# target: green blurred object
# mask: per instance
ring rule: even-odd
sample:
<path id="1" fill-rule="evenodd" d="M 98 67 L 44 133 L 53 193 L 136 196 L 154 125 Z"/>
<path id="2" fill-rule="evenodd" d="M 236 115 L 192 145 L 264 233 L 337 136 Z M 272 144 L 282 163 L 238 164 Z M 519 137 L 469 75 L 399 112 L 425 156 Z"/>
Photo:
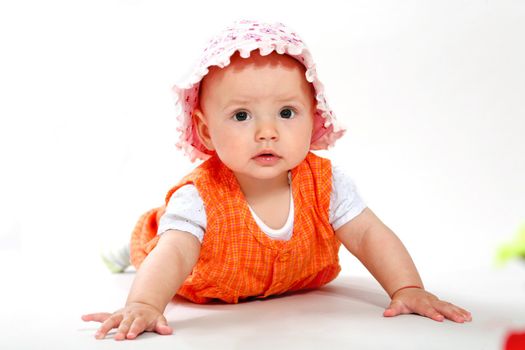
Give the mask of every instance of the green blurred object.
<path id="1" fill-rule="evenodd" d="M 505 263 L 509 260 L 515 258 L 520 258 L 525 261 L 525 224 L 522 224 L 518 230 L 516 237 L 513 241 L 500 247 L 497 256 L 497 260 L 499 264 Z"/>

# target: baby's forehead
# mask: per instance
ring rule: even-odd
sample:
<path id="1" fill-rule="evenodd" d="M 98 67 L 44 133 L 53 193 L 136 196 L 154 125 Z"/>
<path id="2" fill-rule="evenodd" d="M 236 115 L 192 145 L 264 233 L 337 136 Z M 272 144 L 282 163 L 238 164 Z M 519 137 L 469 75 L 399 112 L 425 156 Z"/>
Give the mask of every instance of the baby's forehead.
<path id="1" fill-rule="evenodd" d="M 278 70 L 288 72 L 287 79 L 296 79 L 297 84 L 309 89 L 313 89 L 313 86 L 307 81 L 305 73 L 306 69 L 303 64 L 291 56 L 274 52 L 264 56 L 260 55 L 259 51 L 253 51 L 249 57 L 245 58 L 240 56 L 238 52 L 231 56 L 229 64 L 225 67 L 211 66 L 207 75 L 203 77 L 201 84 L 201 90 L 211 85 L 216 86 L 216 84 L 229 78 L 235 79 L 239 73 L 250 71 L 253 78 L 253 73 L 267 74 L 269 69 L 273 71 Z"/>

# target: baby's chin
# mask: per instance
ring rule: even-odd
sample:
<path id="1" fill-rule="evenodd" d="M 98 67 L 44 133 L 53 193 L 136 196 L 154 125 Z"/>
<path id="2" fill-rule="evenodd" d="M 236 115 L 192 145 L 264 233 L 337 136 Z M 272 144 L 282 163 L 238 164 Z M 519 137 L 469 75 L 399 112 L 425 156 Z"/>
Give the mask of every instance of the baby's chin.
<path id="1" fill-rule="evenodd" d="M 238 180 L 242 183 L 250 182 L 250 183 L 262 186 L 274 184 L 282 182 L 284 184 L 288 184 L 288 177 L 289 169 L 286 167 L 271 167 L 251 166 L 244 169 L 231 169 Z"/>

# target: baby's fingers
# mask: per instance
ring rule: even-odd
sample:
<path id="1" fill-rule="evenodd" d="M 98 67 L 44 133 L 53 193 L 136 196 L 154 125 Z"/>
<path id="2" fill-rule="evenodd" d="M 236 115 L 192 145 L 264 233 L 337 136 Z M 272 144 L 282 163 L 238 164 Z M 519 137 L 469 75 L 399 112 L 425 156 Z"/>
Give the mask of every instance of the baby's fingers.
<path id="1" fill-rule="evenodd" d="M 133 322 L 130 327 L 126 337 L 128 339 L 134 339 L 139 335 L 145 331 L 147 325 L 145 321 L 142 317 L 138 317 L 133 320 Z"/>
<path id="2" fill-rule="evenodd" d="M 153 323 L 148 324 L 144 318 L 138 317 L 132 320 L 124 320 L 121 324 L 115 337 L 116 340 L 121 340 L 126 339 L 131 340 L 136 338 L 142 333 L 146 331 L 153 331 L 161 335 L 169 335 L 173 333 L 172 328 L 168 326 L 167 322 L 164 316 L 159 316 L 159 318 Z"/>
<path id="3" fill-rule="evenodd" d="M 459 307 L 457 307 L 459 310 L 460 314 L 462 314 L 465 319 L 466 322 L 471 322 L 472 320 L 472 314 L 468 311 Z"/>
<path id="4" fill-rule="evenodd" d="M 110 313 L 94 313 L 90 314 L 82 315 L 81 318 L 82 320 L 87 322 L 92 321 L 99 322 L 103 322 L 107 319 L 113 314 Z"/>
<path id="5" fill-rule="evenodd" d="M 383 316 L 386 317 L 392 317 L 397 316 L 401 314 L 406 314 L 412 312 L 400 301 L 396 300 L 392 301 L 388 308 L 384 311 Z"/>
<path id="6" fill-rule="evenodd" d="M 130 328 L 130 326 L 133 322 L 133 318 L 125 318 L 120 324 L 118 328 L 117 332 L 115 335 L 115 340 L 122 340 L 126 339 Z"/>
<path id="7" fill-rule="evenodd" d="M 95 334 L 95 338 L 99 339 L 103 339 L 111 329 L 116 328 L 119 326 L 122 321 L 123 317 L 122 314 L 117 314 L 111 316 L 105 320 Z"/>
<path id="8" fill-rule="evenodd" d="M 426 306 L 421 307 L 421 309 L 415 311 L 419 314 L 426 317 L 438 322 L 443 322 L 445 318 L 445 316 L 440 313 L 437 309 L 430 305 L 426 305 Z"/>
<path id="9" fill-rule="evenodd" d="M 160 316 L 157 320 L 155 327 L 155 332 L 161 335 L 169 335 L 173 333 L 172 327 L 168 326 L 167 321 L 164 316 Z"/>
<path id="10" fill-rule="evenodd" d="M 472 319 L 470 312 L 469 312 L 450 303 L 441 301 L 439 301 L 434 303 L 434 307 L 448 319 L 458 323 L 470 322 Z"/>

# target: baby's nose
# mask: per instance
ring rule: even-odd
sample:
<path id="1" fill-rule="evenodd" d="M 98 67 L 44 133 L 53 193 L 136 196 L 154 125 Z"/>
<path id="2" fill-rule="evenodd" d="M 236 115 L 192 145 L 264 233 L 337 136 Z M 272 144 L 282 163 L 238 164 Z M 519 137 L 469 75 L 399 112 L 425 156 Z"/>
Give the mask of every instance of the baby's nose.
<path id="1" fill-rule="evenodd" d="M 266 122 L 260 124 L 257 131 L 256 138 L 259 141 L 269 141 L 267 140 L 277 141 L 279 137 L 277 129 L 273 122 Z"/>

